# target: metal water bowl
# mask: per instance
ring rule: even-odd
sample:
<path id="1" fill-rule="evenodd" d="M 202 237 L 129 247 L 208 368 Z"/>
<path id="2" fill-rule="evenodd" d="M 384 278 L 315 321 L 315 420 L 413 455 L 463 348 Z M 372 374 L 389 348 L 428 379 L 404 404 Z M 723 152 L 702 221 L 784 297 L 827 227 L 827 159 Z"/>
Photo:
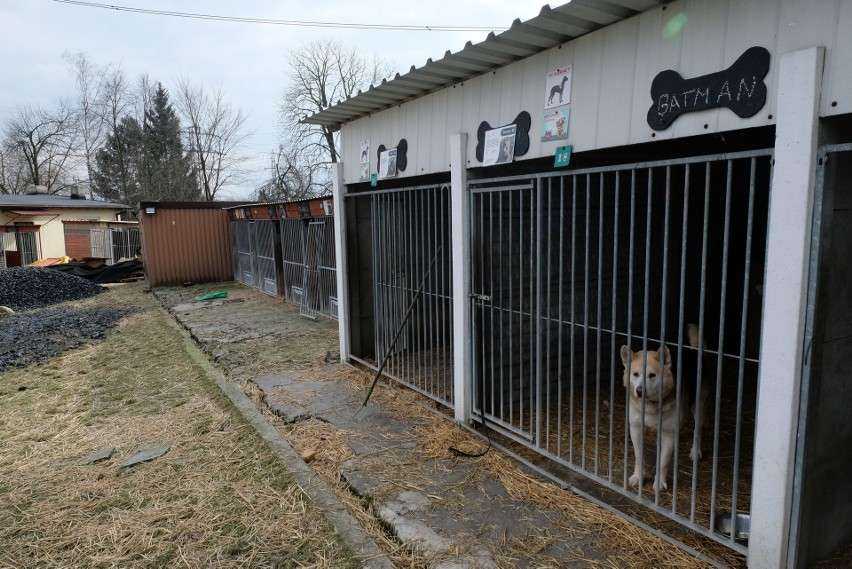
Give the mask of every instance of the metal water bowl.
<path id="1" fill-rule="evenodd" d="M 750 514 L 737 513 L 735 518 L 736 520 L 734 539 L 738 541 L 748 541 L 749 537 L 750 523 Z M 732 528 L 732 521 L 734 518 L 731 513 L 723 513 L 715 518 L 715 531 L 727 537 L 731 536 Z"/>

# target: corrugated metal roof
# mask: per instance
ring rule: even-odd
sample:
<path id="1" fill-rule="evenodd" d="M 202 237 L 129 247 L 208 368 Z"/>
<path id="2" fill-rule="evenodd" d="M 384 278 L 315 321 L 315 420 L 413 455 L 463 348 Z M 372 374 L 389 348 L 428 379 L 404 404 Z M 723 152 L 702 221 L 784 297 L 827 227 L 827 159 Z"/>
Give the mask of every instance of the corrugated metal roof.
<path id="1" fill-rule="evenodd" d="M 10 213 L 15 214 L 21 216 L 40 216 L 59 215 L 60 212 L 56 211 L 36 210 L 9 210 Z"/>
<path id="2" fill-rule="evenodd" d="M 11 208 L 63 208 L 86 209 L 130 209 L 127 205 L 109 202 L 83 199 L 73 199 L 66 196 L 50 195 L 46 194 L 8 195 L 2 194 L 0 197 L 0 208 L 6 209 Z"/>
<path id="3" fill-rule="evenodd" d="M 342 124 L 469 79 L 508 64 L 570 41 L 576 38 L 665 4 L 672 0 L 574 0 L 569 3 L 555 8 L 544 5 L 539 15 L 524 22 L 516 18 L 509 29 L 499 34 L 490 33 L 485 41 L 475 44 L 468 42 L 461 51 L 454 53 L 447 51 L 441 59 L 434 61 L 430 58 L 425 65 L 419 68 L 412 66 L 408 73 L 400 74 L 346 100 L 338 102 L 304 119 L 305 123 L 327 126 L 336 129 Z"/>

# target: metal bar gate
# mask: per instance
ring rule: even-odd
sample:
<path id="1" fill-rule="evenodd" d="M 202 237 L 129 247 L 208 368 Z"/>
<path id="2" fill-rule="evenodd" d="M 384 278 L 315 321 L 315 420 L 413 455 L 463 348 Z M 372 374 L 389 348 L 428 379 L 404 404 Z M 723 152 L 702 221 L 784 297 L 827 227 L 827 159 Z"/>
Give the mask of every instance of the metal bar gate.
<path id="1" fill-rule="evenodd" d="M 322 217 L 281 220 L 281 244 L 283 269 L 285 286 L 283 291 L 286 298 L 299 305 L 301 315 L 315 320 L 318 313 L 337 320 L 336 260 L 334 246 L 334 232 L 333 217 Z"/>
<path id="2" fill-rule="evenodd" d="M 450 408 L 454 405 L 452 366 L 452 289 L 450 227 L 450 189 L 445 185 L 379 191 L 359 194 L 369 199 L 371 230 L 372 284 L 374 308 L 374 340 L 376 361 L 381 362 L 388 355 L 385 375 Z M 403 330 L 395 344 L 391 344 L 399 329 Z M 407 319 L 403 319 L 410 306 L 412 311 Z"/>
<path id="3" fill-rule="evenodd" d="M 232 261 L 235 280 L 249 286 L 255 286 L 255 280 L 253 227 L 254 221 L 231 221 L 232 250 Z"/>
<path id="4" fill-rule="evenodd" d="M 739 552 L 746 552 L 746 544 L 714 530 L 720 515 L 749 511 L 762 289 L 772 151 L 760 151 L 469 182 L 470 201 L 474 411 L 506 435 L 604 486 Z M 388 298 L 399 291 L 400 274 L 388 269 L 380 274 Z M 703 460 L 691 455 L 694 423 L 703 424 Z M 655 436 L 683 415 L 683 428 L 674 428 L 673 450 L 666 447 L 667 436 Z M 695 421 L 690 401 L 701 401 L 701 392 L 707 393 L 702 413 Z M 405 243 L 395 231 L 381 228 L 383 241 Z M 671 452 L 671 470 L 655 485 L 655 474 L 664 468 Z M 628 378 L 641 385 L 631 407 Z M 634 469 L 637 459 L 645 484 L 639 484 Z M 635 356 L 640 369 L 631 366 L 631 379 L 624 372 Z M 386 323 L 392 328 L 394 311 L 388 311 Z M 631 416 L 636 426 L 631 436 Z"/>

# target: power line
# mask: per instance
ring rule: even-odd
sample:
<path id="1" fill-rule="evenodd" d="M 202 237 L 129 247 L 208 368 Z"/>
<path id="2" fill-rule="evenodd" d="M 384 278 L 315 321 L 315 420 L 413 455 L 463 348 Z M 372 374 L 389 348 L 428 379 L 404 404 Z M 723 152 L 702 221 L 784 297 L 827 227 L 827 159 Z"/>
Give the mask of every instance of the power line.
<path id="1" fill-rule="evenodd" d="M 505 29 L 504 27 L 493 28 L 472 26 L 468 27 L 460 26 L 395 25 L 365 24 L 350 22 L 335 22 L 283 20 L 264 18 L 253 18 L 160 10 L 138 8 L 78 0 L 51 0 L 55 2 L 84 7 L 105 9 L 132 13 L 205 20 L 253 24 L 260 24 L 303 27 L 365 29 L 381 31 L 401 31 L 472 32 L 491 31 Z"/>

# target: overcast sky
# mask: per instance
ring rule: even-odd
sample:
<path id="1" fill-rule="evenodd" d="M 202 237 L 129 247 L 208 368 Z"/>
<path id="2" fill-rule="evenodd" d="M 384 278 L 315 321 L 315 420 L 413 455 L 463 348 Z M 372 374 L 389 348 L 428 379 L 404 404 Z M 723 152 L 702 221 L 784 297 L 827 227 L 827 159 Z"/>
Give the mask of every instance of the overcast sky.
<path id="1" fill-rule="evenodd" d="M 126 12 L 58 2 L 54 0 L 0 0 L 0 51 L 3 60 L 0 75 L 0 126 L 19 104 L 37 104 L 50 108 L 59 98 L 75 96 L 73 79 L 61 56 L 65 52 L 85 52 L 93 64 L 119 63 L 132 84 L 143 72 L 172 91 L 180 78 L 221 86 L 232 103 L 249 116 L 248 128 L 256 134 L 247 142 L 245 151 L 252 156 L 253 180 L 241 188 L 232 188 L 225 197 L 244 198 L 261 183 L 268 169 L 270 151 L 277 146 L 276 103 L 286 83 L 286 53 L 312 41 L 333 38 L 366 54 L 377 54 L 394 63 L 397 70 L 404 73 L 413 65 L 421 67 L 428 58 L 440 59 L 446 50 L 459 51 L 467 41 L 484 41 L 487 32 L 385 31 L 227 22 Z M 516 17 L 524 21 L 539 14 L 542 0 L 371 0 L 254 0 L 238 2 L 231 0 L 92 0 L 92 3 L 177 12 L 276 20 L 419 26 L 487 27 L 499 32 L 507 28 Z"/>

